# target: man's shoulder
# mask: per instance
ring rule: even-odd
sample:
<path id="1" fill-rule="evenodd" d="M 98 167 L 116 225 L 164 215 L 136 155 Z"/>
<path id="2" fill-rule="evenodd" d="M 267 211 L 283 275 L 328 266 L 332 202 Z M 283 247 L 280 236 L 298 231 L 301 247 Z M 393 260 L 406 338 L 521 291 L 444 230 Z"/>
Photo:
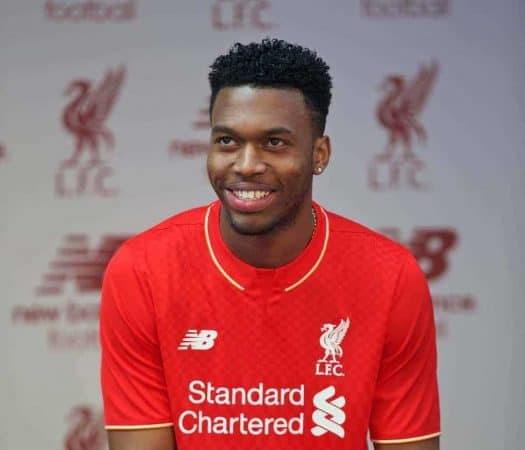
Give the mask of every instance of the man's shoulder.
<path id="1" fill-rule="evenodd" d="M 330 237 L 336 241 L 338 248 L 352 249 L 356 251 L 360 249 L 360 253 L 364 252 L 368 254 L 376 253 L 383 254 L 389 254 L 402 260 L 410 254 L 407 248 L 390 238 L 356 221 L 333 212 L 326 211 L 329 221 Z"/>
<path id="2" fill-rule="evenodd" d="M 209 206 L 210 205 L 203 205 L 177 213 L 171 216 L 159 223 L 137 235 L 136 237 L 144 235 L 145 236 L 161 231 L 168 230 L 175 228 L 190 228 L 202 226 L 204 223 L 206 212 Z"/>
<path id="3" fill-rule="evenodd" d="M 209 205 L 197 207 L 177 213 L 169 217 L 157 224 L 133 236 L 124 242 L 120 248 L 118 253 L 123 253 L 132 254 L 136 257 L 148 250 L 152 250 L 165 247 L 167 243 L 174 244 L 179 240 L 190 240 L 197 234 L 202 234 L 205 217 Z"/>
<path id="4" fill-rule="evenodd" d="M 354 220 L 331 211 L 324 209 L 329 219 L 330 229 L 331 232 L 356 233 L 375 233 L 371 229 L 365 226 Z"/>
<path id="5" fill-rule="evenodd" d="M 387 245 L 392 245 L 396 247 L 402 247 L 399 243 L 367 226 L 360 223 L 354 220 L 330 211 L 325 211 L 329 219 L 330 229 L 330 233 L 345 235 L 345 234 L 361 236 L 365 238 L 377 240 L 383 242 Z"/>

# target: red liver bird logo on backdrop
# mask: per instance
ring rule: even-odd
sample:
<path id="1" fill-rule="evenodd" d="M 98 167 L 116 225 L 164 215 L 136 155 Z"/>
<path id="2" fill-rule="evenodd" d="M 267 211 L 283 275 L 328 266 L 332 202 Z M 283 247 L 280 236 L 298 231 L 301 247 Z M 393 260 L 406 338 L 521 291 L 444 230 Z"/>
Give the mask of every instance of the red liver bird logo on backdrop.
<path id="1" fill-rule="evenodd" d="M 64 126 L 75 138 L 75 150 L 68 163 L 77 163 L 84 149 L 91 153 L 91 162 L 96 165 L 101 161 L 100 154 L 100 145 L 103 140 L 109 150 L 115 146 L 112 132 L 104 125 L 117 99 L 125 78 L 125 69 L 121 66 L 114 70 L 109 70 L 102 81 L 95 85 L 91 80 L 80 79 L 72 81 L 65 90 L 65 95 L 74 97 L 64 110 L 62 118 Z"/>
<path id="2" fill-rule="evenodd" d="M 69 421 L 71 422 L 71 426 L 64 440 L 64 446 L 65 450 L 104 450 L 106 447 L 106 442 L 102 414 L 94 412 L 90 407 L 84 406 L 76 406 L 71 412 L 68 417 Z"/>
<path id="3" fill-rule="evenodd" d="M 387 93 L 379 104 L 376 113 L 378 119 L 381 125 L 387 129 L 388 135 L 387 153 L 393 152 L 398 144 L 402 145 L 405 155 L 412 156 L 412 144 L 414 135 L 421 142 L 426 142 L 426 132 L 418 119 L 429 97 L 438 74 L 438 63 L 432 63 L 428 65 L 422 65 L 419 71 L 412 80 L 406 80 L 404 76 L 398 75 L 389 75 L 381 86 Z"/>

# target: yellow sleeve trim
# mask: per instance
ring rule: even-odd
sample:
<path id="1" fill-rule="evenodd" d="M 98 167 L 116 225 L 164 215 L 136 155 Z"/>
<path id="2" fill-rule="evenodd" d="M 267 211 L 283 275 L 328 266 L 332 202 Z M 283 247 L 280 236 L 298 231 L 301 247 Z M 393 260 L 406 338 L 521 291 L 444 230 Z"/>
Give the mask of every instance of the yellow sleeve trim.
<path id="1" fill-rule="evenodd" d="M 376 443 L 385 444 L 397 444 L 415 442 L 421 441 L 433 438 L 438 436 L 442 433 L 441 432 L 437 432 L 437 433 L 430 434 L 411 438 L 402 439 L 384 440 L 380 440 L 372 439 L 372 442 Z"/>
<path id="2" fill-rule="evenodd" d="M 170 423 L 151 424 L 145 425 L 106 425 L 105 428 L 107 430 L 133 430 L 148 429 L 152 429 L 168 427 L 173 426 L 173 422 L 168 422 Z"/>

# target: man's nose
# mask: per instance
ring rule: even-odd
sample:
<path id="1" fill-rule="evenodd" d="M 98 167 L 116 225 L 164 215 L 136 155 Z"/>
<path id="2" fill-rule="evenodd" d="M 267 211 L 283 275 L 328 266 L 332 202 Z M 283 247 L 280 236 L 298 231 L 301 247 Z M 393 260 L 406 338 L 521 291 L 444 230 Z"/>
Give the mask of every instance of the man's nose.
<path id="1" fill-rule="evenodd" d="M 240 175 L 247 177 L 263 173 L 266 169 L 266 165 L 259 150 L 254 146 L 250 144 L 245 144 L 238 152 L 234 166 L 234 170 Z"/>

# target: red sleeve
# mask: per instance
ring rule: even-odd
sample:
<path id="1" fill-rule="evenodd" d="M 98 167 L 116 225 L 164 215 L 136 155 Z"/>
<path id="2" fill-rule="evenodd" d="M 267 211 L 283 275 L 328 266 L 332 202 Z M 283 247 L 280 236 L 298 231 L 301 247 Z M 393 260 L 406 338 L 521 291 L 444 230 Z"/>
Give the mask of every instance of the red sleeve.
<path id="1" fill-rule="evenodd" d="M 148 284 L 145 267 L 136 251 L 124 244 L 114 256 L 107 267 L 102 290 L 100 321 L 100 332 L 102 351 L 101 378 L 106 429 L 146 428 L 172 425 L 172 421 L 157 334 L 154 310 L 154 306 Z"/>
<path id="2" fill-rule="evenodd" d="M 440 423 L 437 378 L 436 334 L 431 300 L 425 277 L 413 257 L 408 255 L 398 280 L 388 321 L 385 344 L 374 397 L 370 425 L 370 433 L 372 441 L 389 443 L 417 441 L 436 436 L 440 431 Z"/>

